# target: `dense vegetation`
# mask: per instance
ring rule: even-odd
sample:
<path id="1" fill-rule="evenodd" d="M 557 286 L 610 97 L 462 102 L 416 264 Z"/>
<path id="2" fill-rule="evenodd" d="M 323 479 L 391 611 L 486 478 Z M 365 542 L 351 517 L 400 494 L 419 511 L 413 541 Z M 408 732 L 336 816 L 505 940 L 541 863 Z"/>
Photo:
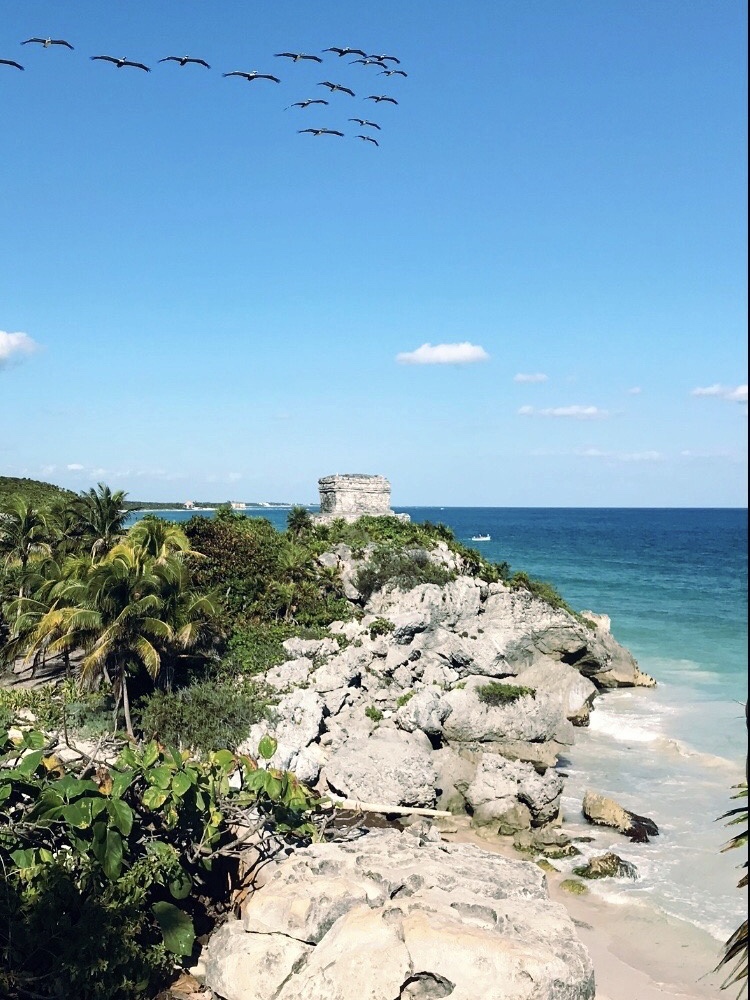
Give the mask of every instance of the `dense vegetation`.
<path id="1" fill-rule="evenodd" d="M 181 526 L 149 514 L 126 531 L 127 497 L 101 484 L 76 496 L 50 488 L 37 505 L 25 491 L 0 503 L 0 663 L 33 671 L 57 667 L 58 683 L 40 688 L 0 686 L 0 864 L 4 881 L 0 912 L 0 991 L 15 998 L 64 996 L 130 998 L 148 995 L 178 957 L 190 954 L 193 939 L 229 906 L 231 823 L 245 806 L 254 805 L 265 836 L 313 837 L 316 801 L 291 775 L 258 766 L 253 758 L 235 755 L 252 725 L 273 711 L 271 695 L 258 676 L 287 657 L 282 642 L 291 637 L 324 638 L 333 622 L 362 616 L 367 599 L 381 588 L 448 582 L 459 572 L 534 592 L 556 607 L 567 607 L 554 590 L 462 546 L 446 526 L 369 517 L 317 525 L 303 507 L 291 508 L 284 533 L 262 518 L 248 518 L 223 504 L 212 519 L 196 516 Z M 71 771 L 51 751 L 59 740 L 70 745 L 86 736 L 99 741 Z M 345 545 L 358 564 L 353 580 L 360 597 L 348 600 L 333 551 Z M 370 625 L 371 636 L 388 635 L 394 624 L 378 617 Z M 94 954 L 75 944 L 92 938 L 98 943 Z M 504 687 L 499 698 L 528 692 Z M 101 757 L 101 744 L 121 748 Z M 272 739 L 258 753 L 273 756 Z"/>
<path id="2" fill-rule="evenodd" d="M 4 506 L 12 497 L 20 497 L 26 499 L 35 507 L 46 506 L 65 499 L 69 499 L 75 496 L 72 492 L 51 484 L 42 481 L 26 478 L 0 476 L 0 507 Z"/>

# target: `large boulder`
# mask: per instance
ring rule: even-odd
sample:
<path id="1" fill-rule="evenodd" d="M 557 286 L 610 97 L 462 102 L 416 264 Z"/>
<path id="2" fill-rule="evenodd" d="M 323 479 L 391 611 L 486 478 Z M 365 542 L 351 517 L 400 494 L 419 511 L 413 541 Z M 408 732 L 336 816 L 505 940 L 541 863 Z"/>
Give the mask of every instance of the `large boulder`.
<path id="1" fill-rule="evenodd" d="M 532 825 L 541 827 L 558 816 L 563 785 L 562 779 L 556 771 L 549 769 L 544 775 L 540 775 L 531 764 L 509 760 L 501 756 L 486 753 L 481 755 L 475 776 L 465 792 L 466 799 L 472 808 L 472 820 L 477 825 L 490 825 L 499 824 L 503 833 L 508 834 Z M 520 802 L 526 809 L 518 809 Z"/>
<path id="2" fill-rule="evenodd" d="M 659 835 L 658 825 L 652 820 L 627 810 L 614 800 L 597 793 L 587 790 L 584 796 L 582 807 L 583 815 L 590 823 L 610 827 L 629 837 L 633 842 L 648 842 L 650 836 Z"/>
<path id="3" fill-rule="evenodd" d="M 206 984 L 230 1000 L 357 1000 L 422 1000 L 450 996 L 452 1000 L 593 1000 L 595 993 L 592 964 L 563 906 L 549 902 L 544 875 L 536 866 L 487 853 L 472 845 L 437 843 L 393 831 L 375 831 L 353 843 L 311 845 L 277 866 L 263 889 L 251 896 L 243 908 L 242 921 L 214 935 L 206 946 Z M 243 932 L 249 940 L 244 966 L 240 942 Z"/>
<path id="4" fill-rule="evenodd" d="M 346 797 L 362 801 L 406 806 L 429 807 L 435 803 L 437 774 L 431 759 L 433 746 L 421 731 L 405 732 L 392 725 L 379 726 L 370 737 L 352 736 L 333 752 L 325 767 L 324 776 L 331 790 Z"/>
<path id="5" fill-rule="evenodd" d="M 513 741 L 538 742 L 556 739 L 560 742 L 572 743 L 573 739 L 559 698 L 542 691 L 534 695 L 524 695 L 507 704 L 499 706 L 491 705 L 482 700 L 482 690 L 488 683 L 487 677 L 471 677 L 445 695 L 444 700 L 450 710 L 443 725 L 443 734 L 447 740 L 460 743 Z"/>

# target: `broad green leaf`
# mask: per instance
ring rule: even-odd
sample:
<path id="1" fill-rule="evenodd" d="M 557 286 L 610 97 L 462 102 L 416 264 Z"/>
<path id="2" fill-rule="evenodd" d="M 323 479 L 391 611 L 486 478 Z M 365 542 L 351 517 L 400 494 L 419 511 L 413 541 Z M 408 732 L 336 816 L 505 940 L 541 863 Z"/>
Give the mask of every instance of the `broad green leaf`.
<path id="1" fill-rule="evenodd" d="M 152 909 L 161 930 L 165 945 L 169 951 L 178 956 L 185 956 L 191 954 L 195 938 L 194 928 L 190 917 L 183 911 L 169 902 L 159 901 L 153 905 Z"/>
<path id="2" fill-rule="evenodd" d="M 150 768 L 156 761 L 159 757 L 159 750 L 156 741 L 151 740 L 143 749 L 141 757 L 141 763 L 143 768 Z"/>
<path id="3" fill-rule="evenodd" d="M 192 887 L 192 880 L 186 872 L 180 870 L 180 874 L 173 879 L 168 883 L 168 887 L 171 894 L 175 899 L 184 899 L 190 894 Z"/>
<path id="4" fill-rule="evenodd" d="M 32 866 L 35 860 L 35 851 L 30 848 L 23 850 L 18 850 L 11 852 L 10 856 L 19 869 L 26 869 Z"/>
<path id="5" fill-rule="evenodd" d="M 15 769 L 16 773 L 23 777 L 29 777 L 34 773 L 41 762 L 44 755 L 44 750 L 35 750 L 24 757 L 19 763 Z"/>
<path id="6" fill-rule="evenodd" d="M 123 845 L 121 836 L 117 831 L 110 828 L 107 831 L 105 845 L 105 855 L 103 863 L 103 867 L 106 875 L 114 882 L 121 874 L 123 855 Z"/>
<path id="7" fill-rule="evenodd" d="M 223 749 L 215 752 L 212 756 L 213 761 L 224 771 L 228 771 L 237 762 L 235 757 L 228 749 Z"/>
<path id="8" fill-rule="evenodd" d="M 88 828 L 92 823 L 92 811 L 90 799 L 82 799 L 67 805 L 61 809 L 61 815 L 69 825 L 82 830 Z"/>
<path id="9" fill-rule="evenodd" d="M 131 784 L 135 774 L 135 770 L 125 770 L 127 771 L 116 772 L 111 775 L 113 780 L 112 789 L 110 794 L 113 799 L 120 799 L 124 793 Z"/>
<path id="10" fill-rule="evenodd" d="M 106 801 L 106 808 L 113 825 L 126 837 L 130 834 L 133 824 L 133 814 L 132 810 L 128 804 L 120 799 L 110 799 Z"/>
<path id="11" fill-rule="evenodd" d="M 123 764 L 129 768 L 135 768 L 138 764 L 138 760 L 132 748 L 126 746 L 121 753 L 118 760 L 118 764 Z"/>
<path id="12" fill-rule="evenodd" d="M 260 741 L 258 749 L 260 756 L 269 761 L 274 755 L 278 745 L 277 740 L 266 733 Z"/>
<path id="13" fill-rule="evenodd" d="M 183 796 L 189 791 L 192 786 L 190 778 L 185 772 L 177 772 L 172 779 L 172 792 L 179 797 Z"/>
<path id="14" fill-rule="evenodd" d="M 41 733 L 37 731 L 27 731 L 23 733 L 22 740 L 23 747 L 33 750 L 37 750 L 45 746 L 46 740 L 45 736 Z"/>
<path id="15" fill-rule="evenodd" d="M 273 801 L 280 801 L 281 793 L 282 784 L 280 779 L 266 771 L 263 785 L 263 789 L 268 796 Z"/>
<path id="16" fill-rule="evenodd" d="M 153 811 L 161 807 L 168 797 L 168 792 L 157 787 L 151 786 L 144 791 L 142 798 L 143 805 L 147 808 Z"/>
<path id="17" fill-rule="evenodd" d="M 1 803 L 10 796 L 12 788 L 11 783 L 0 784 L 0 803 Z"/>
<path id="18" fill-rule="evenodd" d="M 168 767 L 163 765 L 149 770 L 146 777 L 150 785 L 164 789 L 168 788 L 172 778 L 173 771 Z"/>

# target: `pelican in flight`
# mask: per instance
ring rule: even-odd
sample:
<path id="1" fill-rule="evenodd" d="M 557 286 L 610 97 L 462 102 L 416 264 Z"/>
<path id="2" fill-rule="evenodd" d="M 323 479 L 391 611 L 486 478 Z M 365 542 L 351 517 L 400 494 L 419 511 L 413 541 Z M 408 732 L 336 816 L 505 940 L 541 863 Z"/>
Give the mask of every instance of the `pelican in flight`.
<path id="1" fill-rule="evenodd" d="M 376 129 L 381 130 L 380 125 L 370 121 L 359 118 L 350 118 L 349 121 L 353 121 L 360 125 L 360 127 L 371 127 Z"/>
<path id="2" fill-rule="evenodd" d="M 312 128 L 307 128 L 309 129 L 298 130 L 298 134 L 306 133 L 310 133 L 316 136 L 327 134 L 343 137 L 344 133 L 338 131 L 325 128 L 316 129 Z"/>
<path id="3" fill-rule="evenodd" d="M 322 99 L 307 99 L 307 100 L 296 102 L 283 110 L 287 110 L 294 107 L 299 107 L 303 109 L 315 104 L 329 105 L 329 101 Z"/>
<path id="4" fill-rule="evenodd" d="M 379 147 L 378 141 L 374 137 L 367 135 L 362 134 L 358 134 L 356 137 L 374 144 Z"/>
<path id="5" fill-rule="evenodd" d="M 323 60 L 319 56 L 300 53 L 282 52 L 274 54 L 277 57 L 285 57 L 290 58 L 295 62 L 302 60 L 311 60 L 322 64 Z"/>
<path id="6" fill-rule="evenodd" d="M 189 63 L 193 63 L 198 64 L 210 69 L 210 65 L 204 60 L 187 56 L 178 57 L 176 56 L 170 56 L 158 60 L 159 63 L 163 63 L 169 61 L 175 61 L 182 67 Z"/>
<path id="7" fill-rule="evenodd" d="M 385 76 L 399 75 L 406 78 L 408 74 L 404 71 L 399 69 L 394 70 L 392 69 L 383 69 L 378 75 L 387 75 Z"/>
<path id="8" fill-rule="evenodd" d="M 367 58 L 373 59 L 381 61 L 391 61 L 397 64 L 400 64 L 400 59 L 390 55 L 376 54 L 370 54 Z"/>
<path id="9" fill-rule="evenodd" d="M 378 65 L 387 68 L 387 64 L 379 60 L 371 58 L 359 58 L 361 59 L 356 59 L 351 62 L 350 61 L 350 65 L 358 64 L 369 65 Z"/>
<path id="10" fill-rule="evenodd" d="M 276 83 L 280 83 L 280 79 L 274 75 L 261 73 L 256 71 L 249 72 L 241 71 L 231 71 L 233 72 L 223 74 L 224 77 L 229 77 L 236 76 L 244 78 L 251 82 L 257 79 L 266 79 Z"/>
<path id="11" fill-rule="evenodd" d="M 394 104 L 398 104 L 397 100 L 391 97 L 383 95 L 371 95 L 363 99 L 368 100 L 373 100 L 377 102 L 389 102 Z"/>
<path id="12" fill-rule="evenodd" d="M 317 84 L 328 87 L 332 93 L 336 91 L 344 92 L 354 97 L 355 96 L 354 92 L 350 89 L 341 85 L 336 84 L 328 81 L 324 81 Z"/>
<path id="13" fill-rule="evenodd" d="M 36 43 L 40 44 L 45 48 L 55 45 L 61 45 L 67 47 L 72 50 L 74 46 L 64 39 L 53 39 L 50 37 L 45 38 L 37 37 L 32 37 L 20 43 L 24 45 L 31 43 Z"/>
<path id="14" fill-rule="evenodd" d="M 322 50 L 325 52 L 334 52 L 340 57 L 353 54 L 366 58 L 367 54 L 363 50 L 354 48 L 346 47 L 342 48 L 338 47 L 332 47 Z"/>
<path id="15" fill-rule="evenodd" d="M 15 61 L 7 59 L 0 58 L 0 65 L 8 65 L 23 71 L 24 67 L 19 63 Z"/>
<path id="16" fill-rule="evenodd" d="M 150 72 L 150 68 L 142 63 L 131 61 L 124 57 L 118 58 L 106 55 L 100 55 L 91 57 L 92 60 L 100 60 L 109 62 L 115 65 L 118 69 L 125 66 L 129 66 L 140 69 L 147 72 Z"/>

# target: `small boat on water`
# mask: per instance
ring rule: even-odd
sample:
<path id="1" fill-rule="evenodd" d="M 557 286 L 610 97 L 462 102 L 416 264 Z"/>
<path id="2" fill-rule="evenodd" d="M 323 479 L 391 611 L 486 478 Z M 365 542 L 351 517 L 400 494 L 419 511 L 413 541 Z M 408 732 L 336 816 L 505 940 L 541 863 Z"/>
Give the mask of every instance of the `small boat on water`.
<path id="1" fill-rule="evenodd" d="M 490 541 L 491 537 L 488 533 L 483 535 L 475 535 L 471 537 L 471 541 L 479 542 Z"/>

